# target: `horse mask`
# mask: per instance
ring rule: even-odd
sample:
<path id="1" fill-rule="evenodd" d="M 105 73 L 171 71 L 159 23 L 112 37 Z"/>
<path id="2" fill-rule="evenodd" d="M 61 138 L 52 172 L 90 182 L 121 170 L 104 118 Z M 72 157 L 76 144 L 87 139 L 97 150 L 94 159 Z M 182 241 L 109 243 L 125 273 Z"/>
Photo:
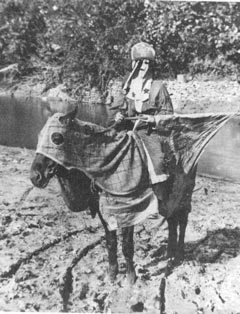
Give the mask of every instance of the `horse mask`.
<path id="1" fill-rule="evenodd" d="M 82 121 L 75 119 L 77 109 L 65 115 L 57 113 L 50 117 L 40 133 L 36 153 L 40 153 L 53 160 L 68 169 L 74 168 L 82 171 L 105 191 L 115 195 L 129 195 L 137 191 L 146 189 L 149 183 L 148 174 L 145 163 L 145 154 L 140 140 L 131 131 L 116 133 L 115 130 L 110 130 L 92 123 Z"/>

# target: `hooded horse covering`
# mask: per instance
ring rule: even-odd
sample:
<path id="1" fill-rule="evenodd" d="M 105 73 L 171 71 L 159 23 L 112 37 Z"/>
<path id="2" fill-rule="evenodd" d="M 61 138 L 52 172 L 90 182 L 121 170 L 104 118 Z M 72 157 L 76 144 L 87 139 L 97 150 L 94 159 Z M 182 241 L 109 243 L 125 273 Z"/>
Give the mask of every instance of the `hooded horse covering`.
<path id="1" fill-rule="evenodd" d="M 61 118 L 64 114 L 55 113 L 47 122 L 40 134 L 38 142 L 37 151 L 55 161 L 68 169 L 75 168 L 82 171 L 99 186 L 105 191 L 115 195 L 129 195 L 139 190 L 144 190 L 148 185 L 148 173 L 144 162 L 145 156 L 141 143 L 132 131 L 118 133 L 114 130 L 109 130 L 95 124 L 74 119 L 68 123 L 62 122 Z"/>
<path id="2" fill-rule="evenodd" d="M 158 213 L 158 202 L 150 186 L 147 167 L 146 154 L 139 135 L 136 131 L 127 131 L 117 132 L 113 129 L 107 129 L 92 123 L 82 121 L 75 119 L 65 122 L 63 113 L 55 113 L 47 122 L 40 134 L 36 153 L 40 153 L 69 169 L 74 168 L 82 171 L 100 187 L 103 191 L 100 197 L 100 210 L 110 230 L 134 225 L 144 220 L 150 215 Z M 174 156 L 175 166 L 180 167 L 186 178 L 196 164 L 205 146 L 216 133 L 234 114 L 222 113 L 224 114 L 198 114 L 158 116 L 156 129 L 167 144 L 169 155 Z M 183 201 L 185 192 L 184 181 L 180 184 L 176 183 L 169 196 L 167 205 L 172 208 L 171 215 Z M 166 153 L 166 162 L 171 159 Z"/>

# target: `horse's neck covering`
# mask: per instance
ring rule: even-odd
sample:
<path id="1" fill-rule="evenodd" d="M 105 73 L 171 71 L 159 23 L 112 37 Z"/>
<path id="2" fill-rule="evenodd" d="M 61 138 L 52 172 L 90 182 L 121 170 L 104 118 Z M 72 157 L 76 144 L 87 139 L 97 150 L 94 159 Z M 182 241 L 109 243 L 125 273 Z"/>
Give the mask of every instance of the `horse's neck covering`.
<path id="1" fill-rule="evenodd" d="M 90 123 L 81 121 L 76 119 L 67 125 L 61 123 L 59 119 L 63 115 L 59 113 L 55 113 L 47 122 L 40 134 L 36 152 L 44 155 L 68 169 L 75 168 L 81 170 L 91 179 L 104 190 L 112 194 L 121 195 L 128 195 L 140 189 L 145 189 L 148 184 L 148 176 L 144 161 L 145 155 L 139 140 L 134 136 L 132 132 L 124 132 L 116 133 L 114 130 L 108 131 L 103 127 Z M 57 144 L 54 140 L 57 134 L 58 139 Z"/>

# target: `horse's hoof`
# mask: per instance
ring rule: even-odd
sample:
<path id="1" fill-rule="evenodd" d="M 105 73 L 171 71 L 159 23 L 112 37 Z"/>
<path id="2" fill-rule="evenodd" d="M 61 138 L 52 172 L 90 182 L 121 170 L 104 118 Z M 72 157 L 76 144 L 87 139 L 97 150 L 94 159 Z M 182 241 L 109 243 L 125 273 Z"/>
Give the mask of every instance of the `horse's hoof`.
<path id="1" fill-rule="evenodd" d="M 129 286 L 134 285 L 135 281 L 136 283 L 137 278 L 135 270 L 131 271 L 131 272 L 127 274 L 127 282 Z"/>
<path id="2" fill-rule="evenodd" d="M 170 275 L 171 274 L 174 267 L 174 258 L 168 258 L 167 263 L 165 270 L 165 275 L 166 277 Z"/>
<path id="3" fill-rule="evenodd" d="M 118 265 L 110 265 L 109 268 L 109 279 L 111 283 L 114 283 L 116 280 L 118 273 Z"/>
<path id="4" fill-rule="evenodd" d="M 178 253 L 174 259 L 174 266 L 177 266 L 181 264 L 184 260 L 184 253 L 180 252 L 182 253 Z"/>

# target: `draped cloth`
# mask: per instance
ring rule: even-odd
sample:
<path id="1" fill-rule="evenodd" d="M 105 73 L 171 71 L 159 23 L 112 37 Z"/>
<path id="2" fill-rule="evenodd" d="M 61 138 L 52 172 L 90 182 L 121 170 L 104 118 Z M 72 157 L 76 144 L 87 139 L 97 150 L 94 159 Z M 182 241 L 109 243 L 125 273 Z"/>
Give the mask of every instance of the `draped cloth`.
<path id="1" fill-rule="evenodd" d="M 180 115 L 176 114 L 172 115 L 162 115 L 156 117 L 157 130 L 159 134 L 167 134 L 168 142 L 171 148 L 171 153 L 175 156 L 177 164 L 181 164 L 183 171 L 187 174 L 194 168 L 202 154 L 206 146 L 211 139 L 222 127 L 222 126 L 237 113 L 205 113 L 201 114 L 197 113 L 198 114 L 184 114 Z"/>
<path id="2" fill-rule="evenodd" d="M 158 213 L 158 202 L 150 186 L 145 152 L 139 134 L 135 131 L 123 131 L 118 133 L 114 129 L 110 130 L 94 124 L 75 119 L 68 125 L 62 124 L 59 119 L 63 115 L 56 112 L 47 122 L 40 134 L 36 153 L 42 154 L 68 169 L 77 169 L 82 171 L 102 189 L 100 197 L 100 210 L 110 230 L 137 224 L 153 214 Z M 181 169 L 183 181 L 175 179 L 175 184 L 169 193 L 168 205 L 172 208 L 166 216 L 173 215 L 184 199 L 183 195 L 186 191 L 183 184 L 197 163 L 206 145 L 217 132 L 234 114 L 230 113 L 216 114 L 158 115 L 156 130 L 167 145 L 166 158 L 166 166 L 172 167 L 168 161 L 174 159 L 174 167 L 169 170 L 170 178 L 176 169 Z M 54 134 L 61 134 L 63 140 L 59 143 L 54 143 Z"/>
<path id="3" fill-rule="evenodd" d="M 128 195 L 140 190 L 148 188 L 148 176 L 147 169 L 145 165 L 145 154 L 141 144 L 135 135 L 131 131 L 118 133 L 113 129 L 108 131 L 105 128 L 92 123 L 81 121 L 76 119 L 69 125 L 62 124 L 59 119 L 62 115 L 56 112 L 47 122 L 40 134 L 36 152 L 46 156 L 68 169 L 74 168 L 84 172 L 84 173 L 106 192 L 116 195 Z M 56 145 L 53 140 L 53 134 L 60 133 L 64 140 L 60 145 Z"/>

